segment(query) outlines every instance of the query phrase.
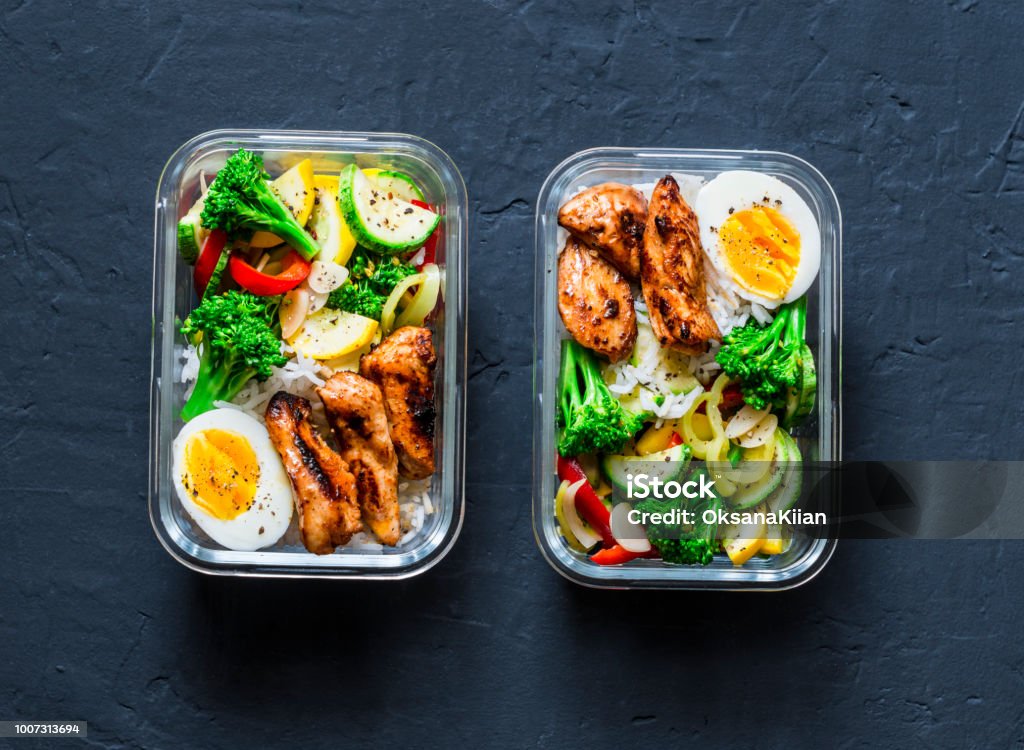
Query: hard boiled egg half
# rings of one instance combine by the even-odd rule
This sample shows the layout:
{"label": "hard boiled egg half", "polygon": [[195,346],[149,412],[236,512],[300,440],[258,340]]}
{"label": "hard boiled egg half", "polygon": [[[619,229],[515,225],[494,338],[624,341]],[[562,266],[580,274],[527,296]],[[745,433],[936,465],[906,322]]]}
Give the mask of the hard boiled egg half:
{"label": "hard boiled egg half", "polygon": [[821,247],[819,226],[809,206],[790,186],[767,174],[748,171],[725,171],[704,186],[698,195],[695,209],[698,216],[703,247],[724,286],[743,298],[772,308],[797,299],[809,289],[819,271]]}
{"label": "hard boiled egg half", "polygon": [[281,538],[288,528],[292,517],[293,497],[289,479],[264,425],[254,418],[238,410],[223,408],[203,413],[186,423],[173,443],[173,478],[179,498],[194,522],[216,542],[231,550],[256,550],[273,544]]}

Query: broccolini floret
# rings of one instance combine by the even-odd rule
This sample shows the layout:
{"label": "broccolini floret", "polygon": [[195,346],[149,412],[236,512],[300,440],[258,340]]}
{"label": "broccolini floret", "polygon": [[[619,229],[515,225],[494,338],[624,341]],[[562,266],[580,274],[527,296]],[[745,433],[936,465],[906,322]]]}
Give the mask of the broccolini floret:
{"label": "broccolini floret", "polygon": [[357,248],[349,262],[350,275],[347,282],[330,294],[326,306],[374,319],[379,321],[387,298],[401,280],[418,272],[416,268],[395,258],[379,258],[375,260],[361,248]]}
{"label": "broccolini floret", "polygon": [[754,322],[733,330],[723,338],[723,344],[715,358],[729,377],[740,378],[744,401],[757,409],[783,405],[788,389],[796,387],[803,368],[804,340],[806,325],[806,297],[801,297],[798,301],[782,306],[771,323],[764,327]]}
{"label": "broccolini floret", "polygon": [[559,423],[562,429],[558,444],[558,453],[567,457],[594,452],[619,452],[623,446],[643,425],[642,417],[627,410],[610,391],[602,377],[596,357],[588,350],[573,340],[565,339],[562,345],[559,384],[560,402]]}
{"label": "broccolini floret", "polygon": [[347,282],[330,294],[327,303],[328,307],[359,315],[379,321],[381,317],[383,307],[386,297],[380,295],[363,285]]}
{"label": "broccolini floret", "polygon": [[[713,510],[716,515],[723,503],[717,496],[709,498],[698,498],[691,500],[681,497],[673,499],[649,498],[636,503],[634,508],[644,514],[661,514],[662,521],[658,523],[646,522],[647,537],[665,562],[676,564],[705,566],[711,563],[718,546],[717,535],[717,523],[707,523],[704,517],[704,511]],[[673,511],[681,511],[685,509],[691,512],[694,523],[688,526],[672,520]],[[681,518],[681,513],[676,513],[677,518]]]}
{"label": "broccolini floret", "polygon": [[205,298],[183,323],[180,331],[191,343],[201,346],[199,373],[193,391],[181,412],[182,420],[187,421],[213,408],[213,402],[219,400],[230,401],[253,376],[262,381],[271,376],[272,368],[282,366],[288,361],[281,351],[278,316],[280,297],[262,297],[239,291],[229,291],[224,294]]}
{"label": "broccolini floret", "polygon": [[206,195],[201,217],[201,224],[208,229],[221,228],[232,238],[248,239],[256,230],[269,232],[280,238],[308,260],[312,260],[320,251],[319,245],[298,223],[289,209],[272,188],[260,156],[240,148],[217,174]]}

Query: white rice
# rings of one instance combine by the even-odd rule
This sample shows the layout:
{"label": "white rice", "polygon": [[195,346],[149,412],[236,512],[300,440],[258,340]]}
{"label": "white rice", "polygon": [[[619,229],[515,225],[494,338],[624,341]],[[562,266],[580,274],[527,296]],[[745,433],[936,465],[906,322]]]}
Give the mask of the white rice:
{"label": "white rice", "polygon": [[[316,360],[303,356],[285,343],[281,350],[291,358],[283,367],[273,369],[271,376],[264,383],[252,378],[231,402],[214,401],[215,408],[240,410],[264,424],[266,407],[273,395],[281,390],[308,399],[312,408],[312,421],[326,438],[331,438],[323,405],[314,389],[324,384],[325,368]],[[430,496],[430,479],[401,481],[397,489],[400,509],[400,526],[403,534],[397,547],[409,546],[422,533],[428,517],[433,515],[435,508]],[[179,353],[182,362],[180,380],[187,385],[186,398],[194,387],[199,368],[199,353],[194,346],[188,345]],[[383,552],[384,548],[372,533],[361,532],[353,536],[345,550],[356,548],[368,552]],[[294,536],[292,529],[285,537]],[[293,519],[293,527],[297,527],[297,519]]]}
{"label": "white rice", "polygon": [[705,257],[705,271],[708,307],[710,312],[723,336],[728,334],[732,329],[744,325],[751,316],[752,312],[750,302],[739,297],[722,278],[718,271],[709,260]]}

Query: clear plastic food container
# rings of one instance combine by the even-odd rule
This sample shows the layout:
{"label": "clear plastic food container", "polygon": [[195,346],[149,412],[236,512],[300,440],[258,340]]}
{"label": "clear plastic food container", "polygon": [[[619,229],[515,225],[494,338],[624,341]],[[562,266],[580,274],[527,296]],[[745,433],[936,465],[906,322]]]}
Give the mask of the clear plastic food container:
{"label": "clear plastic food container", "polygon": [[[417,137],[401,134],[295,131],[222,130],[203,133],[183,145],[171,156],[160,178],[156,196],[150,427],[150,467],[149,512],[157,537],[173,557],[190,568],[210,574],[365,579],[407,578],[431,568],[451,549],[461,529],[464,507],[465,367],[468,212],[465,185],[452,160],[436,146]],[[307,552],[291,531],[274,546],[258,551],[231,551],[216,544],[195,525],[181,506],[172,482],[172,441],[182,425],[179,413],[184,402],[185,386],[181,382],[183,340],[177,328],[195,304],[191,268],[179,259],[176,244],[176,223],[198,197],[200,174],[213,174],[240,146],[262,155],[269,173],[279,174],[300,156],[312,158],[316,172],[337,172],[353,161],[363,167],[386,167],[410,174],[423,189],[425,200],[444,214],[435,256],[443,274],[441,301],[433,327],[437,359],[435,444],[436,468],[430,484],[431,513],[426,514],[418,534],[397,548],[339,548],[334,554],[319,556]]]}
{"label": "clear plastic food container", "polygon": [[827,564],[836,546],[835,538],[800,538],[785,554],[751,560],[741,567],[734,567],[725,555],[718,555],[708,567],[668,565],[658,560],[635,560],[625,565],[599,566],[572,549],[561,538],[553,511],[558,482],[555,467],[557,387],[561,322],[557,308],[557,260],[560,249],[557,213],[562,203],[577,190],[611,180],[629,184],[652,183],[670,173],[702,176],[707,181],[723,171],[741,169],[767,173],[790,185],[809,205],[821,230],[821,265],[818,279],[808,292],[808,338],[818,369],[817,406],[811,419],[802,427],[800,441],[806,460],[820,462],[838,461],[841,451],[840,355],[841,347],[841,219],[839,206],[831,186],[813,166],[794,156],[780,152],[670,149],[597,148],[576,153],[557,166],[548,177],[539,194],[536,212],[533,527],[540,550],[555,570],[573,582],[592,587],[745,590],[778,590],[795,587],[813,578]]}

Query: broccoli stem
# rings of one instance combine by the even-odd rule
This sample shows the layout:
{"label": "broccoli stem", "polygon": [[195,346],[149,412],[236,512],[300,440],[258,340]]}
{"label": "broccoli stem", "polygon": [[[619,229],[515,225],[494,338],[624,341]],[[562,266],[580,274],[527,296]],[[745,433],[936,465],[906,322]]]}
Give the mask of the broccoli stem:
{"label": "broccoli stem", "polygon": [[807,303],[806,296],[802,296],[798,301],[788,308],[789,313],[787,329],[785,337],[789,345],[800,345],[804,343],[806,330],[806,311]]}
{"label": "broccoli stem", "polygon": [[298,224],[290,210],[276,193],[269,182],[264,179],[258,179],[253,188],[258,200],[258,206],[253,207],[241,205],[237,207],[240,216],[245,216],[250,224],[275,235],[299,252],[307,260],[311,260],[319,254],[320,248],[316,241]]}
{"label": "broccoli stem", "polygon": [[770,360],[779,343],[780,336],[785,329],[790,317],[789,312],[789,308],[783,307],[776,316],[768,327],[764,329],[762,335],[756,340],[756,346],[747,346],[747,352],[762,348],[767,343],[769,348],[762,350],[758,357],[766,360]]}
{"label": "broccoli stem", "polygon": [[279,237],[306,259],[312,261],[320,252],[320,246],[294,221],[283,221],[270,223],[272,233]]}
{"label": "broccoli stem", "polygon": [[200,366],[195,386],[188,400],[181,411],[181,418],[186,422],[199,415],[214,408],[214,401],[222,400],[229,401],[240,392],[248,380],[255,375],[255,369],[246,366],[238,367],[238,358],[230,356],[215,364],[213,355],[206,346],[200,357]]}
{"label": "broccoli stem", "polygon": [[560,381],[562,416],[566,418],[582,405],[583,399],[580,389],[580,366],[577,355],[578,348],[571,339],[562,340],[561,355]]}
{"label": "broccoli stem", "polygon": [[593,357],[588,357],[586,363],[582,368],[584,391],[586,393],[593,393],[606,392],[610,394],[607,390],[607,386]]}

